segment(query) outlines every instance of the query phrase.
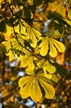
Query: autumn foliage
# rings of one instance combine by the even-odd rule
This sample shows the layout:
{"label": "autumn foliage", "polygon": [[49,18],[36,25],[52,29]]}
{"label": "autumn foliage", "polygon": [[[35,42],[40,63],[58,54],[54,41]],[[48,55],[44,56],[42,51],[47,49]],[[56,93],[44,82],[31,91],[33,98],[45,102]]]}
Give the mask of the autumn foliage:
{"label": "autumn foliage", "polygon": [[[71,50],[71,12],[70,5],[71,7],[71,2],[67,0],[15,0],[0,0],[0,51],[1,59],[0,63],[1,71],[1,88],[0,86],[2,96],[1,99],[2,100],[1,105],[3,105],[7,108],[12,106],[12,108],[15,108],[16,104],[18,108],[28,107],[26,105],[28,99],[33,102],[34,106],[38,108],[39,107],[43,105],[41,104],[47,105],[44,107],[48,107],[50,105],[51,108],[58,108],[60,100],[61,99],[63,103],[62,104],[61,108],[66,108],[67,102],[67,100],[71,102],[70,93],[69,89],[71,89],[70,85],[71,83],[70,75],[71,67]],[[62,85],[61,82],[62,81],[63,84],[64,82],[65,81],[65,90],[64,92],[63,87],[60,86]],[[6,101],[7,105],[4,105],[4,101]],[[65,96],[65,92],[68,93]],[[67,84],[67,89],[66,87]],[[59,97],[62,96],[61,98]]]}

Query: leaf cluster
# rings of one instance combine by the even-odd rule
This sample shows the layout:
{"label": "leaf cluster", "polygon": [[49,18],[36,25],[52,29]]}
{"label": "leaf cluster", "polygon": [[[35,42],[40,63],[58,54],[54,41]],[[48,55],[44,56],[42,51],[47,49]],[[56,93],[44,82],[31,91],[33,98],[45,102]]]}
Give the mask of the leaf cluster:
{"label": "leaf cluster", "polygon": [[[1,12],[0,19],[0,26],[1,24],[0,31],[0,35],[4,37],[4,40],[1,40],[1,45],[5,47],[5,55],[9,57],[9,61],[11,62],[16,59],[19,60],[19,67],[24,69],[25,75],[24,77],[20,78],[18,84],[20,88],[20,93],[23,98],[27,98],[29,97],[36,102],[41,102],[39,101],[43,98],[51,99],[54,98],[55,92],[53,85],[57,82],[57,75],[60,74],[62,75],[62,73],[57,71],[61,70],[65,75],[66,70],[59,66],[56,62],[56,56],[57,58],[58,54],[65,53],[65,47],[63,43],[64,42],[58,41],[61,39],[65,39],[65,38],[69,32],[70,35],[71,25],[71,18],[69,9],[70,7],[70,3],[66,2],[63,0],[62,1],[58,0],[59,1],[53,0],[49,1],[45,0],[26,0],[28,1],[22,0],[18,0],[20,1],[14,0],[5,0],[7,1],[1,0],[0,3],[0,14]],[[60,6],[59,4],[60,2]],[[32,89],[32,93],[31,91]]]}

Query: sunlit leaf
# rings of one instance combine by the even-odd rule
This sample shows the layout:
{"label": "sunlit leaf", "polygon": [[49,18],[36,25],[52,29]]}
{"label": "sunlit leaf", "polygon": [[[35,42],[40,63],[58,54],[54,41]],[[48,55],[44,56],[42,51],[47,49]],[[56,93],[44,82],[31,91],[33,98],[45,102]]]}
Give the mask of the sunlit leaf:
{"label": "sunlit leaf", "polygon": [[[31,98],[35,101],[39,101],[42,97],[42,95],[41,90],[39,85],[38,80],[33,80],[32,85],[31,83],[31,88],[33,92],[33,94],[31,91]],[[34,85],[34,86],[33,87],[33,85]]]}
{"label": "sunlit leaf", "polygon": [[5,55],[9,56],[9,61],[15,60],[14,59],[14,55],[12,51],[11,50]]}
{"label": "sunlit leaf", "polygon": [[52,79],[52,74],[47,74],[47,72],[45,70],[44,76],[49,79]]}
{"label": "sunlit leaf", "polygon": [[54,58],[57,56],[57,51],[55,47],[52,43],[51,41],[50,44],[50,48],[49,55]]}
{"label": "sunlit leaf", "polygon": [[17,26],[14,26],[14,28],[15,32],[23,36],[22,37],[23,39],[24,35],[27,35],[26,29],[24,25],[23,25],[21,21]]}
{"label": "sunlit leaf", "polygon": [[65,51],[65,48],[63,43],[56,40],[55,39],[51,39],[53,43],[59,52],[62,53]]}
{"label": "sunlit leaf", "polygon": [[2,43],[6,48],[6,49],[8,52],[10,48],[11,50],[10,41],[3,41]]}
{"label": "sunlit leaf", "polygon": [[54,86],[52,86],[41,79],[39,79],[39,81],[45,92],[45,97],[49,99],[53,99],[54,97],[55,91],[53,87]]}
{"label": "sunlit leaf", "polygon": [[[34,101],[39,101],[42,98],[42,93],[41,93],[41,90],[39,85],[36,79],[34,79],[34,76],[27,76],[22,78],[22,80],[21,79],[19,80],[20,81],[19,84],[21,86],[20,93],[23,98],[31,97]],[[25,78],[28,78],[27,81],[24,80]],[[28,83],[24,83],[24,81]],[[32,92],[31,92],[32,89]],[[23,82],[21,83],[21,82]],[[34,92],[32,93],[32,92]],[[21,85],[22,84],[22,85]],[[30,86],[29,85],[30,85]],[[38,95],[39,94],[39,95]]]}
{"label": "sunlit leaf", "polygon": [[46,56],[48,53],[48,48],[49,50],[49,55],[54,58],[57,56],[57,52],[63,53],[65,50],[65,48],[62,42],[57,41],[56,39],[50,38],[46,38],[43,40],[42,41],[39,46],[40,50],[39,48],[39,51],[42,56]]}
{"label": "sunlit leaf", "polygon": [[34,67],[35,69],[34,62],[34,57],[27,53],[26,54],[26,55],[20,57],[21,62],[20,67],[27,68],[25,69],[26,73],[30,74],[33,73]]}
{"label": "sunlit leaf", "polygon": [[35,47],[37,46],[37,42],[41,35],[42,34],[33,28],[29,27],[27,29],[27,35],[28,37],[26,38],[31,40],[31,43],[30,43],[32,47],[36,48]]}
{"label": "sunlit leaf", "polygon": [[37,62],[37,66],[42,69],[43,69],[45,77],[49,78],[50,80],[52,78],[52,74],[56,72],[56,67],[49,62],[50,61],[41,60]]}
{"label": "sunlit leaf", "polygon": [[62,19],[70,26],[71,26],[71,21],[65,18],[66,19]]}
{"label": "sunlit leaf", "polygon": [[[19,29],[21,29],[21,34],[24,34],[25,35],[25,39],[28,40],[30,40],[30,44],[34,49],[37,45],[37,42],[40,37],[41,39],[41,33],[37,30],[29,25],[24,21],[21,20],[22,25],[20,26],[23,26]],[[26,31],[25,32],[25,30],[26,30]]]}
{"label": "sunlit leaf", "polygon": [[[45,93],[45,97],[49,99],[52,99],[54,97],[55,91],[53,87],[49,84],[48,84],[46,80],[43,79],[46,77],[42,76],[39,72],[38,74],[34,75],[36,74],[28,76],[27,76],[20,78],[19,82],[18,83],[18,84],[20,88],[20,93],[23,98],[31,97],[35,102],[41,101],[39,100],[42,98],[43,94],[40,86],[41,84],[42,87]],[[40,83],[40,85],[38,84]]]}
{"label": "sunlit leaf", "polygon": [[[29,82],[23,87],[21,87],[20,92],[20,93],[23,99],[24,97],[24,99],[30,97],[31,90],[31,86],[29,86],[31,82],[28,78]],[[27,89],[28,89],[28,90],[27,91]]]}
{"label": "sunlit leaf", "polygon": [[[66,102],[66,103],[70,101],[69,96],[70,98],[68,89],[70,88],[70,80],[65,80],[65,78],[70,78],[69,74],[70,74],[70,45],[71,25],[71,0],[19,0],[0,0],[0,52],[1,58],[0,63],[0,101],[1,107],[11,107],[15,108],[15,107],[19,108],[27,106],[28,100],[25,99],[29,98],[29,100],[32,100],[33,105],[30,105],[30,107],[35,107],[35,101],[36,103],[36,107],[39,108],[41,104],[42,108],[43,104],[49,104],[45,106],[48,107],[58,107],[59,100],[60,101]],[[57,90],[59,87],[63,89],[64,86],[65,88],[65,84],[68,86],[66,87],[64,91]],[[57,101],[56,105],[51,104],[56,100]],[[66,94],[61,92],[67,92],[68,97],[63,95],[65,95]],[[54,99],[55,100],[50,102],[50,99]],[[60,92],[59,96],[57,97],[58,92]],[[57,55],[62,54],[62,56],[57,57],[59,56]],[[56,62],[60,63],[61,65],[57,64]],[[68,73],[67,71],[65,68],[68,68]],[[62,81],[66,83],[63,85]],[[58,80],[59,84],[56,84]],[[55,89],[56,91],[56,97],[55,94]],[[13,97],[11,101],[11,99],[12,95]],[[3,39],[2,37],[1,35],[3,35]],[[66,51],[65,53],[65,49],[66,47]],[[63,79],[60,77],[64,77]],[[48,102],[46,101],[48,98]],[[39,107],[38,106],[40,103]],[[63,105],[65,104],[60,104]]]}
{"label": "sunlit leaf", "polygon": [[8,40],[9,38],[13,33],[14,31],[13,32],[13,27],[10,26],[6,24],[6,35]]}
{"label": "sunlit leaf", "polygon": [[56,69],[55,66],[54,66],[50,63],[47,61],[44,63],[43,69],[48,72],[51,73],[55,73]]}
{"label": "sunlit leaf", "polygon": [[41,44],[39,46],[40,50],[40,54],[43,56],[47,55],[48,51],[48,39],[43,39],[45,40],[42,40]]}
{"label": "sunlit leaf", "polygon": [[21,52],[20,55],[22,53],[23,54],[25,50],[26,52],[26,49],[24,47],[24,41],[21,37],[17,37],[17,39],[13,38],[11,41],[11,44],[9,45],[12,45],[12,49],[17,50]]}

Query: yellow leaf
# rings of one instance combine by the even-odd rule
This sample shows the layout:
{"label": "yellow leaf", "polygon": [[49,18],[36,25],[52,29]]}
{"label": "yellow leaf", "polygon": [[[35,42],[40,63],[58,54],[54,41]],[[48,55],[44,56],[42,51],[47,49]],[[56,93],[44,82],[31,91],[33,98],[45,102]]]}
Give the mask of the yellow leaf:
{"label": "yellow leaf", "polygon": [[25,68],[26,66],[25,72],[29,74],[31,74],[32,73],[34,69],[34,66],[33,59],[34,61],[33,56],[27,55],[27,54],[24,56],[22,56],[21,61],[20,67],[24,67]]}
{"label": "yellow leaf", "polygon": [[[21,52],[24,52],[25,50],[24,45],[24,41],[21,37],[17,37],[17,41],[15,38],[12,38],[10,46],[11,44],[12,48],[15,48],[13,49],[17,50]],[[19,42],[18,43],[18,41],[19,41]]]}
{"label": "yellow leaf", "polygon": [[22,87],[28,82],[29,76],[24,76],[24,79],[23,77],[19,79],[18,84],[19,87]]}
{"label": "yellow leaf", "polygon": [[6,49],[8,52],[10,48],[11,50],[10,41],[3,41],[2,43],[6,48]]}
{"label": "yellow leaf", "polygon": [[26,70],[25,70],[27,74],[33,74],[34,72],[33,71],[35,67],[33,61],[33,57],[31,56],[30,58],[29,56],[28,63]]}
{"label": "yellow leaf", "polygon": [[55,90],[54,90],[53,86],[47,83],[41,79],[39,79],[40,81],[40,83],[45,92],[45,97],[49,99],[53,99],[55,94]]}
{"label": "yellow leaf", "polygon": [[56,1],[56,0],[52,3],[49,3],[48,7],[48,11],[49,10],[53,12],[56,12],[61,15],[61,16],[66,17],[66,9],[64,5],[64,1]]}
{"label": "yellow leaf", "polygon": [[6,33],[7,39],[6,37],[7,40],[10,39],[12,34],[14,33],[13,29],[14,28],[6,24]]}
{"label": "yellow leaf", "polygon": [[45,37],[43,41],[42,39],[42,41],[38,47],[39,47],[39,51],[42,56],[46,56],[48,52],[49,49],[49,55],[54,58],[57,56],[57,52],[63,53],[65,50],[64,44],[63,43],[56,40],[55,39],[46,37],[46,39]]}
{"label": "yellow leaf", "polygon": [[14,26],[14,29],[16,33],[20,33],[19,28],[19,24],[16,26]]}
{"label": "yellow leaf", "polygon": [[39,60],[36,62],[38,67],[41,68],[44,66],[44,62],[46,61],[43,60]]}
{"label": "yellow leaf", "polygon": [[43,56],[46,56],[48,52],[48,39],[44,39],[39,46],[40,50],[40,54]]}
{"label": "yellow leaf", "polygon": [[27,27],[27,35],[28,37],[26,38],[31,40],[31,43],[30,43],[33,48],[35,48],[37,45],[38,37],[39,39],[41,35],[40,32],[39,32],[33,28],[29,27]]}
{"label": "yellow leaf", "polygon": [[[21,25],[23,24],[21,23],[16,26],[14,26],[14,28],[15,32],[21,35],[28,35],[27,34],[25,26]],[[23,38],[24,36],[21,37]]]}
{"label": "yellow leaf", "polygon": [[66,6],[67,11],[66,9],[67,13],[67,17],[69,20],[70,22],[71,20],[71,11],[70,6],[71,4],[67,3]]}
{"label": "yellow leaf", "polygon": [[30,37],[31,41],[32,40],[31,46],[35,48],[37,46],[37,42],[41,35],[41,33],[36,30],[37,29],[31,28],[30,35],[29,33]]}
{"label": "yellow leaf", "polygon": [[[20,79],[18,83],[18,84],[20,88],[20,92],[19,93],[21,94],[22,98],[25,98],[32,97],[30,98],[36,102],[39,102],[43,96],[43,94],[41,88],[42,86],[43,89],[45,93],[45,97],[49,99],[52,99],[54,97],[55,93],[55,91],[53,87],[49,84],[48,83],[47,81],[49,80],[45,77],[44,78],[44,73],[42,76],[42,73],[38,72],[40,73],[35,74],[35,72],[32,76],[32,74],[28,76],[28,75],[21,78]],[[39,86],[41,85],[41,87]]]}
{"label": "yellow leaf", "polygon": [[9,52],[5,55],[9,56],[9,61],[15,60],[14,59],[14,55],[12,51],[10,49]]}
{"label": "yellow leaf", "polygon": [[54,80],[52,81],[57,82],[58,80],[56,75],[54,74],[53,73],[51,80]]}
{"label": "yellow leaf", "polygon": [[31,76],[27,76],[20,78],[19,82],[18,83],[18,84],[20,88],[20,93],[22,97],[22,98],[26,98],[30,96],[31,90],[31,86],[28,85],[30,85],[32,80],[33,80],[33,77]]}
{"label": "yellow leaf", "polygon": [[[45,77],[46,76],[50,79],[52,74],[56,72],[56,70],[55,66],[51,64],[47,59],[47,61],[43,60],[38,60],[40,61],[36,62],[38,67],[39,68],[43,69],[44,73]],[[49,76],[50,77],[48,77],[48,76]]]}
{"label": "yellow leaf", "polygon": [[[27,35],[26,29],[22,24],[21,27],[21,32],[19,33],[26,35]],[[24,37],[24,36],[23,35],[23,37]]]}
{"label": "yellow leaf", "polygon": [[52,79],[52,75],[50,74],[44,73],[44,76],[49,79]]}
{"label": "yellow leaf", "polygon": [[54,58],[57,56],[57,51],[55,47],[50,40],[50,48],[49,55]]}
{"label": "yellow leaf", "polygon": [[[31,91],[31,97],[35,102],[39,101],[42,97],[41,89],[40,88],[39,84],[37,80],[33,80],[32,84],[30,85],[31,87],[32,92],[33,90],[33,94]],[[33,87],[33,85],[34,85],[34,86]]]}
{"label": "yellow leaf", "polygon": [[[31,89],[30,85],[30,81],[23,87],[21,87],[20,92],[20,93],[23,99],[24,97],[24,99],[30,97]],[[27,89],[28,89],[28,90],[27,91]]]}
{"label": "yellow leaf", "polygon": [[32,30],[34,34],[38,39],[41,38],[41,33],[37,30],[33,28],[32,29]]}
{"label": "yellow leaf", "polygon": [[68,17],[71,22],[71,10],[69,8],[68,13]]}
{"label": "yellow leaf", "polygon": [[47,61],[44,63],[43,70],[49,72],[50,74],[55,73],[56,69],[55,66],[54,66],[50,63]]}
{"label": "yellow leaf", "polygon": [[30,29],[30,33],[29,34],[31,42],[31,45],[34,49],[37,45],[37,38],[33,31],[31,30],[33,29]]}
{"label": "yellow leaf", "polygon": [[26,34],[25,38],[26,40],[30,40],[30,45],[34,48],[37,46],[37,42],[40,37],[41,37],[41,33],[37,30],[29,25],[24,21],[22,21],[22,23],[24,26],[27,34]]}
{"label": "yellow leaf", "polygon": [[[35,102],[39,101],[42,97],[42,95],[40,87],[37,80],[33,77],[35,76],[28,76],[24,77],[18,81],[20,82],[18,83],[21,88],[20,89],[20,93],[23,98],[31,97]],[[31,91],[32,91],[32,92],[31,93]]]}
{"label": "yellow leaf", "polygon": [[22,59],[20,66],[21,67],[27,67],[29,60],[28,62],[28,57],[26,56],[23,57],[22,55],[20,59]]}
{"label": "yellow leaf", "polygon": [[71,20],[69,20],[65,18],[63,19],[70,27],[71,25]]}
{"label": "yellow leaf", "polygon": [[65,52],[65,48],[63,43],[58,41],[54,39],[51,40],[52,42],[60,53],[61,53]]}

